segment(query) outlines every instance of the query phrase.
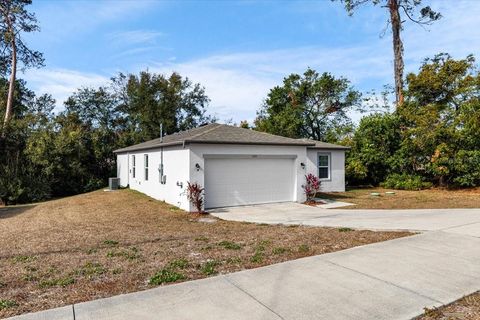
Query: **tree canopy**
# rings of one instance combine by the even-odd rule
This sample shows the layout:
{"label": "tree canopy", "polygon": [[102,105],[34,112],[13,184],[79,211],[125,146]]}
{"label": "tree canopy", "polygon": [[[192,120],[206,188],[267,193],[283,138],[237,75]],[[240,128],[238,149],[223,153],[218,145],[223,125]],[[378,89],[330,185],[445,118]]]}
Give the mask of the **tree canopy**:
{"label": "tree canopy", "polygon": [[294,138],[308,138],[325,141],[338,141],[344,133],[349,131],[353,126],[347,112],[361,107],[361,94],[353,88],[346,78],[337,78],[326,72],[321,74],[311,69],[307,69],[303,75],[292,74],[283,80],[283,85],[271,89],[263,105],[257,115],[255,122],[257,130]]}

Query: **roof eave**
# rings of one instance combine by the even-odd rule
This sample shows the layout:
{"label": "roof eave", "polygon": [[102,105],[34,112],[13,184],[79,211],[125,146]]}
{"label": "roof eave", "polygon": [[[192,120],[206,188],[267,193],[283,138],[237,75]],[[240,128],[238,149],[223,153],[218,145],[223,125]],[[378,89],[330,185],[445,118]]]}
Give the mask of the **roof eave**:
{"label": "roof eave", "polygon": [[176,142],[164,143],[156,145],[141,147],[130,148],[130,147],[115,150],[112,152],[116,154],[121,153],[126,153],[135,151],[139,151],[153,149],[157,149],[162,147],[166,147],[178,145],[181,145],[185,142],[183,141],[174,141]]}
{"label": "roof eave", "polygon": [[272,142],[260,142],[230,141],[226,141],[206,140],[185,140],[185,144],[227,144],[248,145],[265,145],[286,146],[301,146],[305,147],[314,146],[314,144],[310,143],[304,143]]}

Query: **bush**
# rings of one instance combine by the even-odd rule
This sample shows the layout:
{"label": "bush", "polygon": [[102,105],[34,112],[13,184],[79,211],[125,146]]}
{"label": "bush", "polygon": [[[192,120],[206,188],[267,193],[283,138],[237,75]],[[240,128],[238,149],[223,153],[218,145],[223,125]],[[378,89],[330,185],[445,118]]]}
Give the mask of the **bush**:
{"label": "bush", "polygon": [[405,190],[417,190],[426,189],[432,187],[432,183],[424,181],[422,177],[417,175],[403,174],[399,174],[395,173],[389,175],[384,182],[379,185],[385,188]]}
{"label": "bush", "polygon": [[187,199],[193,204],[199,214],[203,212],[203,207],[204,201],[203,196],[204,188],[202,187],[197,183],[193,183],[187,182],[187,187],[186,191]]}
{"label": "bush", "polygon": [[317,192],[319,192],[321,183],[318,177],[312,174],[309,174],[305,176],[306,182],[302,187],[306,196],[306,201],[308,202],[313,200]]}
{"label": "bush", "polygon": [[453,180],[455,184],[465,187],[471,187],[480,185],[480,151],[476,150],[474,151],[460,150],[456,155],[454,165],[456,176]]}

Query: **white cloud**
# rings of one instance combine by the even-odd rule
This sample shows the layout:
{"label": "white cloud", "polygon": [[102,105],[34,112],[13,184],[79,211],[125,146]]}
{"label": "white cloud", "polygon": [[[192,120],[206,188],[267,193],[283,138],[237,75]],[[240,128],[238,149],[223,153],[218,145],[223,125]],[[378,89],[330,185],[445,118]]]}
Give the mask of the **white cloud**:
{"label": "white cloud", "polygon": [[61,111],[64,102],[77,88],[92,86],[96,87],[108,83],[108,78],[97,74],[85,73],[70,70],[60,69],[39,69],[37,70],[30,70],[25,74],[25,78],[30,85],[34,88],[37,95],[47,93],[52,95],[56,99],[57,111]]}
{"label": "white cloud", "polygon": [[131,31],[116,32],[108,34],[108,38],[114,43],[120,45],[128,45],[149,44],[155,44],[158,37],[164,36],[164,33],[156,31],[150,30],[129,30]]}

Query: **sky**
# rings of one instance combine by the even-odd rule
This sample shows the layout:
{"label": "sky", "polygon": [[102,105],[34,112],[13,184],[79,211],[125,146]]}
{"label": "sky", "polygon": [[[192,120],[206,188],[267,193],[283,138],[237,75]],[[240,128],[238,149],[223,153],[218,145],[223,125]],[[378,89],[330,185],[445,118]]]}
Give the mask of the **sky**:
{"label": "sky", "polygon": [[[37,16],[42,31],[25,36],[30,47],[43,52],[46,64],[43,68],[25,71],[20,77],[26,79],[29,87],[39,93],[50,93],[57,101],[57,110],[61,110],[65,99],[78,88],[106,85],[111,77],[119,73],[137,73],[143,70],[167,74],[175,71],[204,87],[210,99],[208,113],[216,116],[221,121],[253,121],[259,108],[271,88],[282,83],[282,79],[292,73],[303,73],[308,67],[348,78],[354,87],[368,95],[371,90],[381,91],[384,85],[393,85],[393,62],[391,34],[386,27],[387,11],[379,6],[365,5],[352,16],[348,16],[340,2],[327,0],[293,1],[213,1],[73,0],[34,0],[30,8]],[[470,54],[479,55],[480,47],[480,0],[424,0],[425,4],[442,13],[442,19],[431,26],[423,27],[406,22],[403,34],[406,72],[415,72],[426,58],[445,51],[460,60]]]}

